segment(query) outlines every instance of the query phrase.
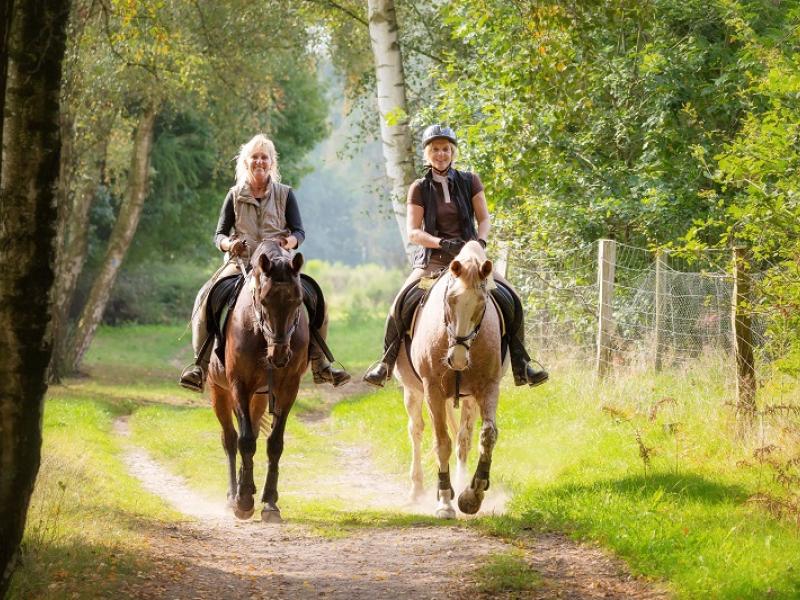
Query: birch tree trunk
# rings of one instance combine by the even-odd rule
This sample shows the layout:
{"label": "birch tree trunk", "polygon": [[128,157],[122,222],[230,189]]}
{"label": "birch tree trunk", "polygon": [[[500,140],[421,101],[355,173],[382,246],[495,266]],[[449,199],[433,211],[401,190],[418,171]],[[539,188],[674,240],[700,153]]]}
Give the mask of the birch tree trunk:
{"label": "birch tree trunk", "polygon": [[45,377],[50,355],[47,333],[57,215],[55,185],[59,170],[59,95],[70,0],[28,0],[24,2],[5,2],[0,12],[3,51],[1,72],[3,99],[2,158],[0,168],[0,336],[0,596],[5,597],[23,533],[30,499],[40,462],[43,397],[47,388]]}
{"label": "birch tree trunk", "polygon": [[386,172],[392,183],[392,207],[409,261],[411,261],[414,246],[409,243],[406,228],[406,196],[408,188],[415,179],[413,160],[412,138],[408,122],[405,81],[401,51],[399,43],[397,17],[393,0],[368,0],[368,24],[374,59],[377,85],[377,98],[380,117],[381,135]]}
{"label": "birch tree trunk", "polygon": [[148,188],[151,151],[152,150],[154,125],[157,114],[157,108],[149,108],[141,115],[135,132],[125,200],[121,206],[110,238],[102,266],[93,284],[76,329],[74,338],[68,349],[71,353],[69,363],[72,371],[77,370],[92,340],[103,314],[121,265],[129,248],[138,225]]}

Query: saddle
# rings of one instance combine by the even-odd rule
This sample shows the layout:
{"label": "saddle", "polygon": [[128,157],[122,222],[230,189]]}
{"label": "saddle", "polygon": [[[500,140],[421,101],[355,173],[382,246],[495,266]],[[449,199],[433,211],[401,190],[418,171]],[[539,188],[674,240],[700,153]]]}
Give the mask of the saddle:
{"label": "saddle", "polygon": [[[394,317],[396,322],[401,330],[400,335],[405,341],[406,352],[411,365],[410,346],[417,317],[428,296],[431,289],[446,271],[442,271],[439,275],[432,277],[424,277],[408,285],[400,293],[395,304]],[[497,309],[501,322],[501,362],[505,360],[512,334],[516,331],[523,314],[521,302],[507,285],[495,280],[496,286],[490,290],[490,298]]]}
{"label": "saddle", "polygon": [[[245,283],[245,276],[238,274],[219,279],[213,286],[209,292],[206,305],[207,327],[209,332],[216,340],[215,353],[223,365],[225,364],[225,334],[230,314]],[[309,325],[313,330],[318,330],[324,322],[325,312],[325,301],[321,289],[315,280],[301,272],[300,277],[303,290],[303,301],[309,317]]]}

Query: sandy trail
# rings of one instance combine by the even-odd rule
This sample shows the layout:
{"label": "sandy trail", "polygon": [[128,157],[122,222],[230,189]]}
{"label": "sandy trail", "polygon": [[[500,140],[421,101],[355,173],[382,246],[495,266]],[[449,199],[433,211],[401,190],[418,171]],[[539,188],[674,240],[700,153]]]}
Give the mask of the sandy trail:
{"label": "sandy trail", "polygon": [[[125,465],[148,491],[163,498],[177,510],[197,520],[168,525],[149,534],[155,571],[139,574],[138,584],[126,586],[123,593],[132,598],[173,598],[177,599],[226,598],[478,598],[490,596],[480,590],[476,570],[493,555],[519,552],[521,546],[483,535],[463,525],[366,528],[341,539],[316,536],[309,528],[292,524],[266,525],[257,520],[238,522],[223,504],[203,497],[130,441],[127,419],[121,416],[115,423],[115,432],[123,442]],[[665,598],[664,592],[627,574],[623,564],[597,549],[578,544],[560,535],[543,535],[524,540],[521,545],[528,564],[542,576],[542,584],[534,591],[494,593],[490,597],[539,598]],[[432,498],[421,505],[408,504],[405,483],[379,473],[366,448],[333,443],[341,469],[316,481],[310,489],[325,490],[325,497],[359,498],[359,505],[370,509],[431,515],[436,502]],[[504,511],[505,494],[489,495],[482,513]],[[325,436],[327,417],[317,415],[309,425]]]}

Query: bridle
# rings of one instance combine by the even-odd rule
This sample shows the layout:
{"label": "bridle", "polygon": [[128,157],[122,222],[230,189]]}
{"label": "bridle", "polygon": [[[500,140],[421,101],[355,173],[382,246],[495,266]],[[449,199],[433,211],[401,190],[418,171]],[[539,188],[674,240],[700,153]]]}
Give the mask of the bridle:
{"label": "bridle", "polygon": [[[277,335],[270,327],[268,322],[264,317],[262,306],[260,299],[260,287],[257,276],[252,271],[250,275],[253,279],[252,293],[253,319],[253,323],[255,331],[262,334],[268,346],[273,345],[288,345],[299,323],[300,313],[302,302],[297,307],[292,324],[283,335]],[[281,285],[275,283],[274,281],[272,285]]]}
{"label": "bridle", "polygon": [[[448,279],[443,298],[444,306],[444,320],[448,336],[448,349],[460,345],[469,351],[473,342],[479,333],[486,310],[486,303],[485,301],[481,316],[477,323],[471,332],[463,336],[457,336],[454,324],[450,322],[447,301],[448,293],[454,276],[451,274]],[[481,291],[485,297],[487,288],[486,279],[484,279],[474,288]]]}

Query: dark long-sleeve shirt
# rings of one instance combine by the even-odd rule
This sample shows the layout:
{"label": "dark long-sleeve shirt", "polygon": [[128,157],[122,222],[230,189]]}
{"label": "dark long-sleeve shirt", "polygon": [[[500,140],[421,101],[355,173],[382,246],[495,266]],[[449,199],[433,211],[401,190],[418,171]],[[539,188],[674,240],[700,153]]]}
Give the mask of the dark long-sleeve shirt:
{"label": "dark long-sleeve shirt", "polygon": [[[223,204],[220,214],[214,238],[214,243],[218,249],[222,250],[220,246],[221,241],[229,236],[235,224],[235,216],[234,207],[233,194],[231,191],[227,196]],[[297,240],[297,248],[301,245],[305,238],[305,234],[299,209],[293,190],[289,190],[288,195],[286,200],[285,213],[286,224],[291,233]]]}

